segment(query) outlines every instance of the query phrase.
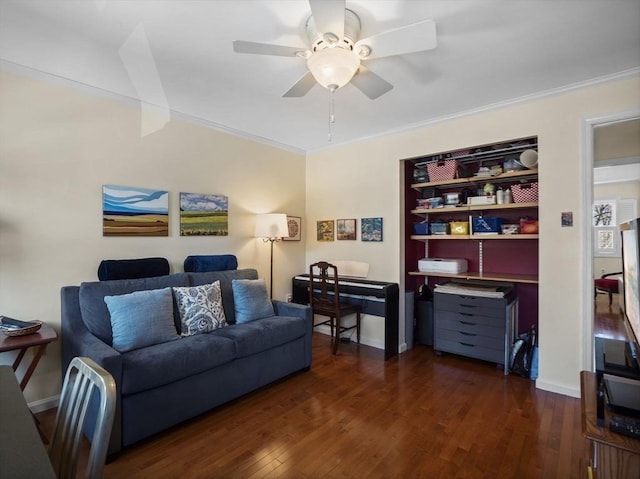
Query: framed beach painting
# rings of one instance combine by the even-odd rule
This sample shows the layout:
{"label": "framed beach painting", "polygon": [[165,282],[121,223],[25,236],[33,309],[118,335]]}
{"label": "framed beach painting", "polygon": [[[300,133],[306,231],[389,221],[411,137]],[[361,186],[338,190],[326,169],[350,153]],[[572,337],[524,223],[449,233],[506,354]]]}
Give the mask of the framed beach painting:
{"label": "framed beach painting", "polygon": [[228,236],[228,197],[223,195],[207,194],[188,193],[180,192],[180,236]]}
{"label": "framed beach painting", "polygon": [[103,206],[103,236],[168,236],[169,229],[168,200],[168,191],[113,185],[104,185],[102,190]]}

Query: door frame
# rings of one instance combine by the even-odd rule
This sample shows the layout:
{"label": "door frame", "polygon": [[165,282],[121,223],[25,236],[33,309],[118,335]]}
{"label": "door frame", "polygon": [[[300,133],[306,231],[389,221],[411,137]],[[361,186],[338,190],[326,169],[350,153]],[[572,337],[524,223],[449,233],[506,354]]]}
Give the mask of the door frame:
{"label": "door frame", "polygon": [[581,179],[584,186],[582,202],[582,218],[583,258],[582,276],[583,280],[582,289],[583,302],[582,309],[583,324],[582,353],[582,370],[595,371],[595,366],[593,354],[594,348],[593,328],[594,318],[593,279],[593,242],[591,209],[594,199],[594,147],[593,143],[594,135],[594,128],[603,125],[622,122],[640,118],[640,109],[616,112],[582,120],[582,166]]}

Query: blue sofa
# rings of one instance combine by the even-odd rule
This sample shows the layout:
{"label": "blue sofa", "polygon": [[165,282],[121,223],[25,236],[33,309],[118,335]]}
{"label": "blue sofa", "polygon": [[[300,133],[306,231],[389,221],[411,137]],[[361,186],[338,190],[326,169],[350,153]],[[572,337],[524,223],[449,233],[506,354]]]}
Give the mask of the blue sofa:
{"label": "blue sofa", "polygon": [[[117,408],[109,451],[110,455],[143,439],[295,372],[309,369],[311,362],[312,317],[310,307],[272,300],[275,316],[236,325],[232,279],[258,279],[254,268],[228,271],[179,273],[158,277],[83,283],[79,286],[66,286],[61,289],[61,321],[62,371],[66,371],[69,363],[74,356],[90,357],[113,375],[117,389]],[[210,284],[219,280],[227,326],[205,334],[198,334],[121,353],[112,347],[110,315],[103,297],[122,295],[137,291]],[[174,303],[174,319],[179,333],[179,316]]]}

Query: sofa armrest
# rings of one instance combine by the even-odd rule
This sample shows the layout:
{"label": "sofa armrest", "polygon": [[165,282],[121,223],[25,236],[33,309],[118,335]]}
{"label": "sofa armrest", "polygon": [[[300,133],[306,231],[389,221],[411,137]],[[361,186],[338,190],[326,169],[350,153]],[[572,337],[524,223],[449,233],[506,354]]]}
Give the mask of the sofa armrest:
{"label": "sofa armrest", "polygon": [[312,352],[313,316],[311,306],[276,300],[272,300],[273,307],[276,315],[281,316],[286,316],[299,317],[305,320],[306,329],[305,340],[305,368],[307,369],[311,366]]}

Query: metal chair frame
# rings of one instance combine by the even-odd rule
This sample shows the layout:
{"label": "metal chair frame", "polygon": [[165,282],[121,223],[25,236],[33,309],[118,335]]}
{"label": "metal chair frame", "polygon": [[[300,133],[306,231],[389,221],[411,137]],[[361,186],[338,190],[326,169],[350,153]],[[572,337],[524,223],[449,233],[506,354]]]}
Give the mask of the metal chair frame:
{"label": "metal chair frame", "polygon": [[70,363],[66,373],[60,398],[53,432],[48,451],[50,460],[58,478],[75,478],[77,469],[78,459],[85,423],[86,415],[95,394],[99,394],[99,407],[93,434],[86,472],[86,478],[91,479],[101,478],[103,471],[115,413],[116,399],[116,387],[114,379],[110,374],[91,359],[76,357]]}

